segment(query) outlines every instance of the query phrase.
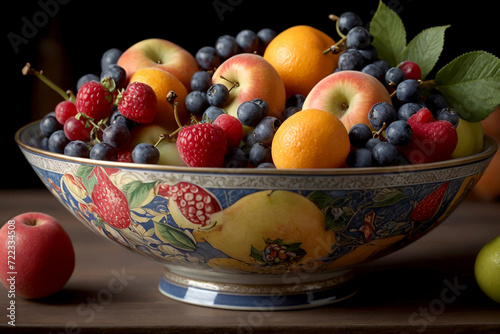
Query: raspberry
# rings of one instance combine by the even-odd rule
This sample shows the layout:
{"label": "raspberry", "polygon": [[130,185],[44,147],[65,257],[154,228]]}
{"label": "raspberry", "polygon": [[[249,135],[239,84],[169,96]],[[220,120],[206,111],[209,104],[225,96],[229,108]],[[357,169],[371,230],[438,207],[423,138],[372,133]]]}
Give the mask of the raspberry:
{"label": "raspberry", "polygon": [[111,115],[113,106],[113,94],[100,83],[96,81],[89,81],[82,85],[78,91],[75,103],[78,112],[82,113],[96,121],[109,117]]}
{"label": "raspberry", "polygon": [[211,123],[199,123],[182,128],[179,132],[176,143],[180,156],[187,165],[191,167],[221,167],[224,161],[224,157],[227,150],[227,140],[224,132],[221,127]]}
{"label": "raspberry", "polygon": [[140,82],[132,82],[127,87],[125,91],[123,91],[119,97],[118,109],[123,116],[135,122],[143,124],[151,123],[157,115],[157,99],[154,90],[147,84]]}
{"label": "raspberry", "polygon": [[417,164],[441,161],[451,159],[451,155],[456,147],[458,139],[456,130],[452,123],[442,120],[436,120],[429,109],[423,108],[407,120],[411,127],[413,132],[413,136],[409,144],[399,147],[401,151],[408,160],[413,164]]}

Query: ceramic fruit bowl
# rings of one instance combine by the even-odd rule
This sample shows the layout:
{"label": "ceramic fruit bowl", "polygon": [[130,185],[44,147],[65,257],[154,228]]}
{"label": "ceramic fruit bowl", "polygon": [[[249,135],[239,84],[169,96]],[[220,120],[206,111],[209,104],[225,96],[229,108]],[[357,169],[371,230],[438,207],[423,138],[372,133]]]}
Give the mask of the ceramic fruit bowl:
{"label": "ceramic fruit bowl", "polygon": [[317,306],[345,300],[356,292],[354,269],[359,265],[395,251],[420,238],[442,222],[466,197],[489,163],[497,148],[493,140],[486,138],[483,152],[474,156],[437,163],[394,167],[302,170],[195,168],[106,162],[65,156],[35,148],[40,135],[38,123],[32,123],[17,131],[16,140],[26,158],[45,185],[71,213],[93,231],[124,247],[158,261],[165,269],[159,283],[159,290],[166,296],[192,304],[221,308],[258,310],[297,309]]}

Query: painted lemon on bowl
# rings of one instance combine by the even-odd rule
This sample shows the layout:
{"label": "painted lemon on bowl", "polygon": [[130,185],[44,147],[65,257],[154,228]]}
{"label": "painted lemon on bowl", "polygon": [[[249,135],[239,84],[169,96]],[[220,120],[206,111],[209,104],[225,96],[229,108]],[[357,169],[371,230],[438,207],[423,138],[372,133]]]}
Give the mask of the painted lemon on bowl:
{"label": "painted lemon on bowl", "polygon": [[257,191],[242,198],[229,207],[212,215],[211,219],[215,226],[208,230],[196,231],[195,236],[199,241],[206,241],[232,258],[249,264],[294,266],[322,258],[331,252],[331,248],[335,241],[334,232],[325,228],[325,216],[319,208],[310,200],[304,196],[294,192],[278,190]]}

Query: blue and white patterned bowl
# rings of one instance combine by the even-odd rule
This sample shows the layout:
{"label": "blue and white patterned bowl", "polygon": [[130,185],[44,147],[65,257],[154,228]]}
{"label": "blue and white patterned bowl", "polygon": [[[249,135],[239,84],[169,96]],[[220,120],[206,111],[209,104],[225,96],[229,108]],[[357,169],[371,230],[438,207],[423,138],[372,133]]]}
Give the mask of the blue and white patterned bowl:
{"label": "blue and white patterned bowl", "polygon": [[131,250],[158,261],[166,267],[158,285],[161,293],[175,299],[194,304],[220,308],[257,310],[298,309],[333,303],[351,297],[356,291],[354,267],[395,251],[421,237],[442,222],[466,197],[488,165],[497,148],[493,140],[486,138],[483,152],[474,156],[431,164],[376,168],[304,170],[194,168],[107,162],[71,157],[42,150],[33,145],[40,136],[38,123],[34,122],[17,131],[16,140],[26,158],[45,185],[69,211],[93,231]]}

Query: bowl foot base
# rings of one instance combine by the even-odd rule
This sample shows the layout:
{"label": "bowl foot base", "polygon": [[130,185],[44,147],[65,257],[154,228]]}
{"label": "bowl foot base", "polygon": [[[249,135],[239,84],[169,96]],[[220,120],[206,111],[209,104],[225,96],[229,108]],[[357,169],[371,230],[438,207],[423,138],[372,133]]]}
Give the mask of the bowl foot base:
{"label": "bowl foot base", "polygon": [[324,274],[320,280],[314,280],[314,276],[302,281],[300,276],[288,276],[286,282],[292,283],[283,283],[284,279],[280,276],[281,284],[262,284],[258,277],[254,277],[255,282],[246,281],[245,283],[209,281],[180,275],[165,268],[159,283],[159,292],[172,299],[195,305],[223,309],[261,311],[288,310],[312,308],[340,302],[349,298],[356,294],[357,290],[353,272],[349,270],[331,274],[331,278],[324,278]]}

